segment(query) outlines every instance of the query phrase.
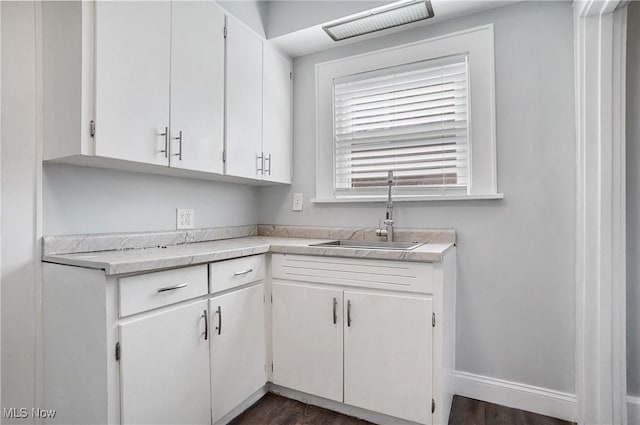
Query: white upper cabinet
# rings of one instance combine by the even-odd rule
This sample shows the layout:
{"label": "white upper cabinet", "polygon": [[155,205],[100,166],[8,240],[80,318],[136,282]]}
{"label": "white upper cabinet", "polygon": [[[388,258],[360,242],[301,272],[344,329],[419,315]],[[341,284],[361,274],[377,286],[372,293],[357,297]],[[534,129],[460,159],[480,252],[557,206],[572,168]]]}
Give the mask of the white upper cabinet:
{"label": "white upper cabinet", "polygon": [[235,18],[227,16],[227,43],[226,66],[227,71],[226,84],[227,89],[226,100],[226,175],[256,179],[262,177],[263,162],[262,157],[262,53],[263,43],[260,37]]}
{"label": "white upper cabinet", "polygon": [[168,135],[165,131],[169,124],[170,50],[171,4],[167,2],[96,2],[95,7],[95,58],[96,64],[95,87],[96,115],[95,155],[151,164],[168,165],[168,153],[164,152]]}
{"label": "white upper cabinet", "polygon": [[261,38],[233,17],[227,17],[227,46],[226,63],[227,67],[226,128],[226,174],[230,175],[280,183],[291,183],[291,72],[292,68],[291,60],[268,42],[263,42]]}
{"label": "white upper cabinet", "polygon": [[290,59],[269,43],[265,41],[263,55],[263,153],[265,160],[264,180],[282,183],[291,183],[291,152],[292,78],[292,64]]}
{"label": "white upper cabinet", "polygon": [[43,4],[43,42],[44,160],[206,179],[251,183],[258,182],[291,183],[291,61],[245,25],[211,1],[88,2],[54,2]]}
{"label": "white upper cabinet", "polygon": [[224,93],[224,15],[220,9],[211,3],[205,2],[185,2],[179,1],[172,4],[171,73],[171,114],[170,131],[171,135],[170,160],[171,167],[222,174]]}

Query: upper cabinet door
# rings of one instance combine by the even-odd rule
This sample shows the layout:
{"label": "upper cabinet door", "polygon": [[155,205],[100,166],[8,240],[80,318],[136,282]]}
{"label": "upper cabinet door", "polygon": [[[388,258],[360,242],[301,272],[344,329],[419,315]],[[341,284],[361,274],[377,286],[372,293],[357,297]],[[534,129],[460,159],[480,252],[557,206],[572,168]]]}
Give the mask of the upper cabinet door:
{"label": "upper cabinet door", "polygon": [[227,152],[226,169],[227,175],[257,179],[262,179],[263,162],[260,158],[262,150],[262,41],[258,35],[254,33],[233,17],[227,16],[226,81],[227,85],[226,106],[226,148]]}
{"label": "upper cabinet door", "polygon": [[95,18],[96,22],[96,116],[95,155],[161,165],[168,165],[168,154],[163,151],[168,141],[164,128],[169,126],[170,48],[171,3],[167,2],[96,2]]}
{"label": "upper cabinet door", "polygon": [[178,1],[172,3],[171,76],[171,167],[181,168],[206,172],[222,173],[224,90],[224,15],[218,7],[208,2],[186,2]]}
{"label": "upper cabinet door", "polygon": [[291,183],[291,147],[292,81],[291,77],[292,67],[291,60],[270,44],[265,42],[263,60],[263,150],[266,157],[264,180],[283,183]]}

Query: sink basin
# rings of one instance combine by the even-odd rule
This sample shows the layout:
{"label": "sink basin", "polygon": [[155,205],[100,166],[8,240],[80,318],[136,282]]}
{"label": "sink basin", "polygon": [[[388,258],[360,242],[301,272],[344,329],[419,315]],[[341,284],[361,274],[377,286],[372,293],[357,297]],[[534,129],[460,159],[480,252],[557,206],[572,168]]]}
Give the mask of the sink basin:
{"label": "sink basin", "polygon": [[337,241],[323,242],[324,243],[311,244],[308,246],[330,247],[372,249],[399,250],[412,250],[423,245],[423,243],[415,242],[389,242],[367,241],[345,240],[335,240]]}

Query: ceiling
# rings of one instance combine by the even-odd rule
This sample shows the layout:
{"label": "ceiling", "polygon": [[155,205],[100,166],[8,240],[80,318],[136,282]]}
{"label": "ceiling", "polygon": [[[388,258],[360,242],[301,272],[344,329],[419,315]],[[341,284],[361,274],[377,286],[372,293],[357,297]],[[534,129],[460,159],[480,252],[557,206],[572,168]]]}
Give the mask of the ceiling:
{"label": "ceiling", "polygon": [[264,23],[266,37],[277,44],[284,51],[292,57],[298,57],[318,51],[363,40],[382,36],[409,29],[432,24],[445,20],[517,2],[519,0],[431,0],[435,16],[430,19],[338,42],[334,41],[322,30],[322,26],[331,21],[392,2],[386,1],[351,0],[345,1],[321,0],[291,0],[285,1],[275,0],[266,2],[262,16]]}

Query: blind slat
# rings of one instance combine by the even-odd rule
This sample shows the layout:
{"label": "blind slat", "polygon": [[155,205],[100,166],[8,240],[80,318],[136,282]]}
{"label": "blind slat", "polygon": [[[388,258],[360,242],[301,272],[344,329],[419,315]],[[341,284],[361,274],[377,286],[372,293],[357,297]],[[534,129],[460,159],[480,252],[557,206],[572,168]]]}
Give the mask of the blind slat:
{"label": "blind slat", "polygon": [[334,81],[334,113],[335,175],[336,189],[373,188],[386,186],[388,171],[393,170],[398,186],[425,187],[449,187],[458,189],[467,185],[469,180],[467,69],[466,57],[457,57],[455,62],[442,65],[442,61],[426,62],[421,64],[376,71],[372,74],[365,74],[346,77],[344,81]]}

